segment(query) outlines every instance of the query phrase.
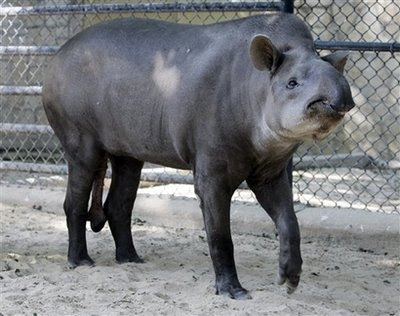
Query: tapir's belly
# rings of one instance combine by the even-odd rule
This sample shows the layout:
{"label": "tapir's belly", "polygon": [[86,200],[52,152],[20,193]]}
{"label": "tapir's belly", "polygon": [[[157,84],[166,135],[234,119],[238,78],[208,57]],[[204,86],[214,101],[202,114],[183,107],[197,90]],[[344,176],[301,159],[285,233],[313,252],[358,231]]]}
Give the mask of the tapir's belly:
{"label": "tapir's belly", "polygon": [[[95,110],[92,105],[88,106],[94,112],[91,121],[95,117],[96,124],[92,125],[93,133],[105,151],[113,155],[132,157],[139,160],[180,169],[190,169],[193,152],[189,148],[188,139],[193,130],[188,127],[186,121],[178,117],[178,121],[174,120],[176,109],[180,105],[176,103],[167,103],[157,95],[147,95],[146,102],[142,101],[145,96],[139,93],[132,97],[129,93],[121,93],[104,100],[104,105],[99,104]],[[82,119],[77,119],[79,125],[83,130]]]}
{"label": "tapir's belly", "polygon": [[191,161],[170,144],[166,144],[154,139],[150,142],[140,138],[133,139],[131,138],[125,138],[118,141],[109,141],[103,137],[102,141],[105,151],[113,155],[120,156],[125,156],[132,157],[138,160],[161,165],[168,167],[180,169],[191,169]]}
{"label": "tapir's belly", "polygon": [[[129,114],[124,115],[124,111],[121,109],[114,109],[114,114],[108,117],[103,115],[97,119],[98,124],[96,124],[91,132],[97,139],[103,149],[111,155],[132,157],[139,160],[174,168],[183,169],[191,169],[191,164],[190,154],[186,140],[186,136],[180,133],[180,129],[176,127],[169,128],[160,123],[157,116],[154,112],[143,113],[142,109],[131,109]],[[141,115],[134,115],[138,112],[142,112]],[[139,103],[136,107],[140,107]],[[82,124],[80,120],[78,124]]]}

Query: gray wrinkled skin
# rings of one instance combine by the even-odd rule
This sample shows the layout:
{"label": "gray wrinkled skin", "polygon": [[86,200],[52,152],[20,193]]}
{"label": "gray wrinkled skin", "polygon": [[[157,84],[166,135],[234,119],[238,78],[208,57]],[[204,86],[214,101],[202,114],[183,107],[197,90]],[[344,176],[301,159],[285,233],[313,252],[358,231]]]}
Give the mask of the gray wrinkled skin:
{"label": "gray wrinkled skin", "polygon": [[[200,199],[211,256],[216,276],[216,292],[238,299],[251,297],[239,282],[236,272],[230,228],[230,205],[232,194],[242,181],[246,181],[261,205],[276,223],[280,244],[278,283],[287,283],[288,292],[293,292],[299,282],[302,265],[299,228],[293,208],[292,192],[286,169],[288,161],[299,144],[307,138],[323,139],[354,105],[349,86],[342,73],[346,58],[345,54],[337,53],[322,59],[315,54],[311,35],[304,23],[293,15],[275,14],[248,18],[206,26],[182,25],[158,21],[135,19],[116,20],[96,25],[78,34],[62,47],[50,65],[43,88],[43,101],[48,120],[65,149],[69,170],[69,181],[64,205],[69,233],[68,260],[71,266],[93,263],[87,252],[85,233],[89,196],[93,192],[93,201],[89,216],[94,230],[99,231],[108,220],[116,245],[116,259],[120,262],[141,261],[134,247],[131,234],[131,214],[144,160],[172,167],[193,170],[196,193]],[[103,209],[101,204],[102,182],[107,159],[112,163],[112,183]]]}

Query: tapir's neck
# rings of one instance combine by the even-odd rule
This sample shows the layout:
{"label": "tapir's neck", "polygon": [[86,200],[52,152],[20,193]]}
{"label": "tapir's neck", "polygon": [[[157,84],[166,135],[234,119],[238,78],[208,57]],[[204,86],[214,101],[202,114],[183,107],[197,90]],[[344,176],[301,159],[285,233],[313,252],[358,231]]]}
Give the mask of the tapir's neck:
{"label": "tapir's neck", "polygon": [[232,99],[240,100],[238,110],[233,112],[238,116],[235,120],[241,124],[240,129],[246,131],[247,142],[249,143],[254,154],[257,160],[272,160],[283,161],[288,160],[296,149],[301,143],[301,141],[290,139],[276,132],[268,125],[268,121],[271,121],[269,116],[272,115],[266,107],[266,102],[273,102],[269,99],[267,87],[270,83],[268,74],[257,70],[251,65],[247,65],[246,69],[243,73],[243,67],[237,64],[234,67],[238,75],[242,70],[241,81],[233,84],[241,89],[231,89],[235,95]]}
{"label": "tapir's neck", "polygon": [[254,126],[252,137],[252,141],[257,158],[262,161],[267,160],[275,164],[279,164],[281,161],[284,165],[290,158],[301,143],[302,142],[295,142],[282,137],[278,135],[270,129],[264,120],[260,122],[258,126]]}
{"label": "tapir's neck", "polygon": [[240,149],[245,152],[246,157],[251,156],[256,168],[263,168],[266,177],[273,177],[280,173],[286,166],[288,161],[291,157],[299,144],[292,139],[287,139],[276,133],[267,124],[269,114],[265,106],[267,101],[268,93],[269,77],[268,73],[256,70],[250,60],[247,45],[242,43],[240,46],[230,50],[234,52],[230,57],[231,62],[225,65],[227,70],[231,74],[230,79],[226,84],[231,86],[224,91],[229,91],[230,95],[225,95],[223,99],[223,106],[224,119],[234,123],[230,125],[232,130],[227,131],[230,140],[236,143],[241,144]]}

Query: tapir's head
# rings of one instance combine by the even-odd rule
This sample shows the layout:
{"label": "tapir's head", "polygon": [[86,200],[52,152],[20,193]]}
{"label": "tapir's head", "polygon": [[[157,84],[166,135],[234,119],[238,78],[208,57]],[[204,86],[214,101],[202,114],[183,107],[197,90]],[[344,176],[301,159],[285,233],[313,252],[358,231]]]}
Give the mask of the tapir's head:
{"label": "tapir's head", "polygon": [[262,88],[267,89],[264,107],[267,113],[264,117],[270,131],[279,136],[296,141],[301,141],[308,138],[321,139],[328,135],[331,130],[337,125],[346,113],[354,107],[354,103],[348,82],[342,75],[347,58],[347,53],[341,52],[336,52],[321,58],[317,55],[312,47],[300,46],[283,50],[277,48],[266,35],[257,35],[251,40],[250,51],[250,57],[255,68],[262,71],[269,77],[269,84]]}

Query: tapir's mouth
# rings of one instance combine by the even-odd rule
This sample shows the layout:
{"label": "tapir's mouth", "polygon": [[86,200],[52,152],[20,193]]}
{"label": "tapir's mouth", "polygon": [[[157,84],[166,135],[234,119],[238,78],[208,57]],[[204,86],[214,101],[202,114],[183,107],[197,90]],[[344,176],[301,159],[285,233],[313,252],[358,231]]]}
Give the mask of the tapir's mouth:
{"label": "tapir's mouth", "polygon": [[311,115],[315,115],[320,114],[328,116],[333,116],[333,118],[341,118],[355,106],[354,100],[350,97],[336,97],[338,96],[331,97],[324,95],[319,95],[315,99],[311,99],[306,108],[307,112]]}
{"label": "tapir's mouth", "polygon": [[306,117],[309,122],[310,132],[309,136],[316,140],[321,140],[327,137],[343,118],[347,111],[338,108],[333,105],[328,98],[324,97],[320,97],[315,99],[308,104],[306,108]]}
{"label": "tapir's mouth", "polygon": [[324,118],[328,118],[334,121],[342,119],[346,112],[348,111],[344,110],[338,110],[338,108],[334,106],[333,105],[328,98],[319,98],[307,104],[307,113],[308,113],[310,117],[314,118],[315,117],[318,119]]}
{"label": "tapir's mouth", "polygon": [[329,106],[330,101],[326,98],[321,98],[317,99],[308,104],[307,109],[310,110],[317,108],[318,108],[322,105],[323,106]]}

